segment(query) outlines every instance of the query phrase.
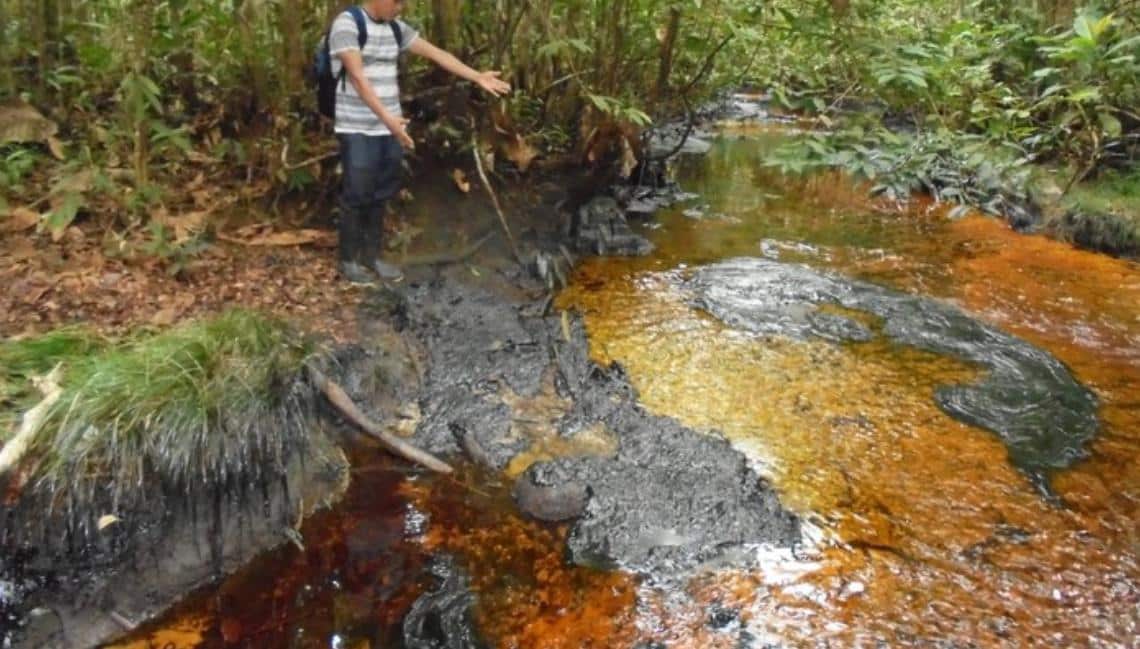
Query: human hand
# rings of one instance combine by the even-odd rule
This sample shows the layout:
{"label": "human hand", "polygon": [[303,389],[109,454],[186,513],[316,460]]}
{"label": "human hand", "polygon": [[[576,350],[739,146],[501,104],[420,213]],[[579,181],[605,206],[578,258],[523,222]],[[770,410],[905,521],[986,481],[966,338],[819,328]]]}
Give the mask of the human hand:
{"label": "human hand", "polygon": [[407,132],[406,128],[410,121],[409,119],[401,117],[387,122],[386,125],[391,133],[406,151],[414,150],[415,146],[414,141]]}
{"label": "human hand", "polygon": [[480,73],[475,77],[474,82],[487,92],[498,97],[510,92],[511,86],[506,82],[499,78],[501,73],[497,71],[485,71]]}

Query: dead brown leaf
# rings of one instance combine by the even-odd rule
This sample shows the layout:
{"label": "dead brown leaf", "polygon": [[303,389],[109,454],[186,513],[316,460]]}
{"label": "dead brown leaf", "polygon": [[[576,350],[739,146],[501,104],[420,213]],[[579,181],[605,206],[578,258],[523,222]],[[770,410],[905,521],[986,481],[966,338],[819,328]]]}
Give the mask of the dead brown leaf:
{"label": "dead brown leaf", "polygon": [[52,237],[54,241],[58,241],[61,239],[66,239],[66,241],[72,244],[80,244],[85,242],[86,236],[82,229],[74,225],[68,227],[59,233],[58,239],[55,232],[52,233]]}
{"label": "dead brown leaf", "polygon": [[150,320],[151,324],[158,326],[168,326],[174,323],[178,317],[177,309],[173,307],[164,307],[154,314]]}
{"label": "dead brown leaf", "polygon": [[94,186],[95,175],[93,169],[87,168],[62,178],[52,189],[50,193],[54,197],[63,197],[69,194],[82,194],[90,190]]}
{"label": "dead brown leaf", "polygon": [[504,153],[507,158],[513,162],[520,171],[526,172],[533,161],[538,155],[538,151],[528,143],[522,135],[516,133],[513,137],[504,147]]}
{"label": "dead brown leaf", "polygon": [[19,237],[9,237],[5,247],[5,257],[8,264],[14,264],[30,260],[37,259],[39,255],[31,238],[24,236]]}
{"label": "dead brown leaf", "polygon": [[53,288],[52,284],[48,283],[45,283],[34,286],[28,286],[23,298],[27,303],[34,304],[38,302],[47,292]]}
{"label": "dead brown leaf", "polygon": [[205,176],[204,172],[199,172],[195,177],[185,188],[186,191],[192,192],[200,188],[204,185],[205,181]]}
{"label": "dead brown leaf", "polygon": [[0,145],[11,143],[40,142],[46,142],[58,133],[58,125],[44,116],[32,106],[25,104],[0,106]]}
{"label": "dead brown leaf", "polygon": [[59,160],[64,160],[66,156],[62,141],[55,137],[49,137],[47,140],[48,147],[54,157]]}
{"label": "dead brown leaf", "polygon": [[621,140],[622,157],[621,164],[621,178],[629,178],[639,162],[630,143],[628,138],[624,137]]}
{"label": "dead brown leaf", "polygon": [[203,208],[209,205],[212,201],[213,195],[211,191],[206,189],[199,189],[189,192],[195,205],[200,208]]}
{"label": "dead brown leaf", "polygon": [[23,463],[8,476],[8,480],[6,485],[4,485],[3,494],[0,500],[3,504],[10,507],[16,505],[20,499],[29,480],[42,460],[39,458]]}
{"label": "dead brown leaf", "polygon": [[16,207],[9,210],[2,221],[0,221],[0,231],[5,233],[18,232],[26,230],[36,226],[40,220],[40,213],[25,207]]}
{"label": "dead brown leaf", "polygon": [[335,245],[335,233],[327,231],[314,229],[302,229],[278,232],[268,231],[245,237],[241,236],[243,228],[234,233],[238,236],[219,233],[218,238],[229,242],[247,246],[294,246],[314,244],[322,246]]}
{"label": "dead brown leaf", "polygon": [[152,221],[156,221],[174,232],[175,243],[181,244],[200,234],[205,230],[212,212],[208,209],[189,212],[173,216],[168,213],[165,208],[160,208],[151,215]]}
{"label": "dead brown leaf", "polygon": [[468,181],[464,172],[460,168],[455,168],[452,172],[451,176],[457,188],[465,194],[470,192],[471,188],[470,182]]}

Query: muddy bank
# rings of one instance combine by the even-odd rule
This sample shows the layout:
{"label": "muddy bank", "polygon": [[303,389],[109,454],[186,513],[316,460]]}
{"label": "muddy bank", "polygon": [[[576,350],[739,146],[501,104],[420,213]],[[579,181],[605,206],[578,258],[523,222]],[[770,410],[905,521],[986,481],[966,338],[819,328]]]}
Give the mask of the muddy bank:
{"label": "muddy bank", "polygon": [[[302,543],[296,531],[306,517],[337,502],[348,487],[349,463],[341,448],[359,446],[361,436],[341,422],[335,412],[321,399],[303,374],[279,388],[285,397],[278,408],[262,408],[248,426],[261,426],[277,445],[228,451],[225,480],[215,483],[200,481],[182,488],[175,485],[151,457],[140,455],[140,488],[146,497],[118,499],[99,483],[86,502],[66,498],[44,483],[32,482],[18,500],[0,507],[0,641],[16,647],[88,647],[107,642],[166,610],[188,592],[234,572],[265,551],[289,543]],[[398,340],[379,331],[365,331],[366,345],[351,345],[312,361],[343,383],[358,400],[366,397],[374,412],[393,408],[407,362]],[[215,422],[228,440],[245,440],[230,422]]]}
{"label": "muddy bank", "polygon": [[515,303],[453,281],[443,279],[409,289],[407,294],[410,328],[428,349],[429,359],[420,401],[423,417],[412,440],[432,452],[448,455],[463,454],[492,469],[518,475],[515,496],[523,510],[543,520],[574,520],[568,541],[571,560],[581,565],[616,567],[653,573],[684,569],[740,546],[764,543],[787,547],[798,539],[798,521],[782,508],[770,487],[747,466],[743,456],[722,439],[684,428],[673,420],[647,414],[619,366],[601,367],[589,360],[586,334],[578,317],[536,313],[542,303]]}
{"label": "muddy bank", "polygon": [[1067,211],[1060,217],[1048,223],[1048,231],[1058,238],[1072,243],[1082,248],[1121,257],[1140,257],[1140,227],[1136,219],[1117,214],[1076,209]]}
{"label": "muddy bank", "polygon": [[[0,631],[5,646],[50,649],[67,649],[96,646],[120,636],[166,610],[188,592],[240,568],[264,550],[290,542],[300,520],[339,497],[347,486],[347,462],[338,448],[325,438],[316,437],[305,457],[293,456],[281,480],[220,495],[193,511],[187,503],[170,500],[171,512],[153,513],[151,521],[129,532],[129,540],[93,542],[68,554],[48,553],[45,548],[27,548],[6,555],[0,575],[0,597],[8,596]],[[139,526],[138,518],[126,518],[116,526]],[[107,538],[116,536],[115,530],[106,529]]]}
{"label": "muddy bank", "polygon": [[[974,319],[952,305],[928,298],[914,296],[802,266],[751,258],[740,258],[700,268],[685,285],[693,294],[693,303],[730,325],[761,334],[820,338],[839,343],[860,343],[881,335],[896,343],[955,357],[983,367],[987,372],[974,384],[940,386],[934,397],[940,407],[952,417],[996,433],[1008,447],[1010,461],[1045,489],[1049,472],[1069,467],[1087,455],[1085,444],[1098,432],[1097,399],[1089,389],[1078,383],[1062,363],[1044,350]],[[869,313],[875,320],[868,325],[856,315]],[[828,306],[852,310],[855,314],[827,310]]]}
{"label": "muddy bank", "polygon": [[[399,435],[461,467],[460,476],[435,487],[451,493],[471,489],[477,504],[461,498],[446,507],[519,508],[539,521],[569,522],[567,547],[550,547],[548,552],[568,563],[606,570],[619,567],[662,578],[709,561],[729,565],[750,562],[755,545],[790,546],[799,540],[798,521],[781,507],[773,491],[727,442],[644,412],[620,367],[600,367],[589,360],[586,335],[577,316],[547,311],[548,303],[535,281],[506,263],[476,279],[462,266],[414,276],[405,286],[365,294],[361,306],[375,331],[399,332],[404,346],[355,347],[340,354],[346,388],[365,409]],[[257,646],[278,646],[291,636],[328,642],[363,636],[416,648],[489,646],[476,617],[481,595],[464,569],[475,559],[438,554],[429,558],[416,540],[452,523],[446,512],[419,510],[403,502],[400,490],[421,483],[416,468],[376,475],[366,452],[355,463],[354,483],[343,503],[305,531],[303,553],[288,547],[271,555],[302,570],[298,576],[276,567],[260,578],[244,577],[247,587],[221,586],[227,629]],[[246,587],[262,588],[275,582],[273,599],[244,604]],[[268,601],[287,607],[264,621]],[[206,645],[226,635],[221,626],[208,632]],[[461,520],[484,517],[486,513],[451,514]],[[561,545],[561,533],[548,533],[549,541]]]}
{"label": "muddy bank", "polygon": [[[405,285],[362,293],[359,308],[360,342],[337,351],[334,375],[370,416],[422,448],[457,463],[473,462],[512,483],[517,506],[538,520],[571,522],[566,559],[578,565],[666,576],[717,558],[730,563],[749,554],[735,550],[760,544],[788,547],[799,540],[798,521],[781,507],[773,491],[727,442],[644,412],[620,366],[600,367],[589,360],[586,333],[576,315],[549,311],[550,302],[532,268],[522,269],[493,249],[475,261],[483,271],[476,276],[465,266],[413,268]],[[301,511],[326,502],[345,487],[347,464],[319,462],[317,448],[290,464],[289,488],[264,493],[252,488],[241,498],[223,498],[217,511],[180,516],[131,542],[141,550],[133,562],[107,553],[88,555],[64,572],[41,556],[8,583],[25,590],[12,607],[20,628],[13,638],[16,647],[84,647],[102,643],[159,614],[185,593],[234,570],[268,548],[318,542],[295,534]],[[441,646],[440,625],[447,629],[448,646],[480,646],[479,634],[470,613],[478,598],[461,572],[442,555],[426,572],[413,570],[399,579],[432,583],[402,614],[402,642],[409,647]],[[330,432],[315,435],[335,450],[337,441],[361,442],[360,436],[327,411],[312,423],[327,422]]]}

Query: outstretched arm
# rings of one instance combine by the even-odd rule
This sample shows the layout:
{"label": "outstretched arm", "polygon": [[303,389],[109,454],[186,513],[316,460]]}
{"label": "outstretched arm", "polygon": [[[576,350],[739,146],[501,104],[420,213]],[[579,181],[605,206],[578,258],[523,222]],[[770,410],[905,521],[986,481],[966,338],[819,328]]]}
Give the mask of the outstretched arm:
{"label": "outstretched arm", "polygon": [[447,71],[461,78],[471,81],[489,93],[495,96],[501,96],[509,92],[511,88],[509,84],[499,78],[500,73],[496,71],[486,71],[482,72],[472,69],[450,53],[435,46],[420,36],[414,40],[408,48],[410,52],[428,59]]}

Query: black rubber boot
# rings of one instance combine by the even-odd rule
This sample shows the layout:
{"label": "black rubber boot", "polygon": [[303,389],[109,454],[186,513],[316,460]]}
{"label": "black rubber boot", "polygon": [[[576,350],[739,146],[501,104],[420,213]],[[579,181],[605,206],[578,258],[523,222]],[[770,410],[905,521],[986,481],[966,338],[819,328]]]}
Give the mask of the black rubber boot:
{"label": "black rubber boot", "polygon": [[375,285],[374,278],[367,268],[360,263],[365,244],[360,210],[349,208],[341,207],[338,233],[338,269],[342,278],[353,284],[362,285]]}
{"label": "black rubber boot", "polygon": [[382,204],[375,218],[364,218],[361,223],[363,232],[362,245],[359,258],[362,265],[374,273],[382,280],[389,282],[400,282],[403,278],[403,273],[399,268],[381,260],[380,255],[383,237],[383,219],[384,208]]}

